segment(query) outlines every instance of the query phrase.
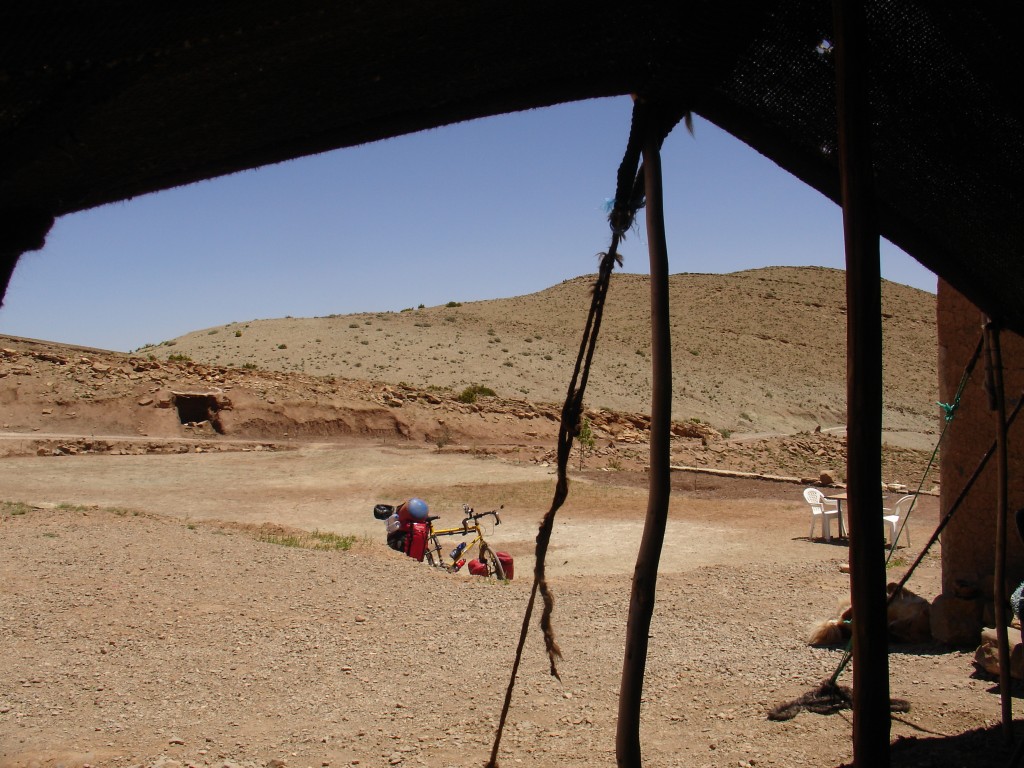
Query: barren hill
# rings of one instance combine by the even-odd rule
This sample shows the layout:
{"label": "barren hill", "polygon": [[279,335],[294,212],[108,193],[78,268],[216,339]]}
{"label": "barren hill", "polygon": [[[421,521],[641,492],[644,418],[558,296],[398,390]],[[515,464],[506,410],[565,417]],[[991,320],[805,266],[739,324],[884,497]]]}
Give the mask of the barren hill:
{"label": "barren hill", "polygon": [[[589,303],[593,276],[581,276],[528,296],[381,312],[322,317],[252,320],[199,330],[138,352],[211,364],[341,377],[456,391],[477,382],[503,396],[541,402],[562,401]],[[673,341],[674,417],[677,421],[699,420],[727,433],[792,432],[845,424],[845,308],[844,272],[823,268],[771,267],[726,275],[678,274],[670,278]],[[889,442],[922,448],[931,442],[936,426],[937,377],[934,294],[884,281],[885,391],[884,424]],[[613,280],[587,398],[589,407],[643,413],[650,411],[649,277],[618,273]]]}

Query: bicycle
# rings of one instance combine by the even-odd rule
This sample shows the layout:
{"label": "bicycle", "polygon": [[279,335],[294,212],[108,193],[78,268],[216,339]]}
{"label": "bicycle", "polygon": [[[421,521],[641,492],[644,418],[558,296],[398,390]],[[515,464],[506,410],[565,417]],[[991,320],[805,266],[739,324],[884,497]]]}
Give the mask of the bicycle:
{"label": "bicycle", "polygon": [[[423,560],[433,567],[443,568],[449,572],[458,572],[466,562],[465,556],[476,548],[479,552],[478,560],[482,563],[486,572],[482,575],[493,576],[502,581],[507,579],[504,567],[501,560],[485,541],[479,520],[492,515],[496,525],[500,525],[501,521],[497,509],[482,513],[476,513],[468,504],[463,504],[463,512],[465,516],[460,527],[437,529],[433,524],[440,516],[429,516],[425,519],[428,525],[427,546]],[[440,538],[459,536],[466,537],[472,535],[473,539],[468,542],[461,542],[445,557]]]}

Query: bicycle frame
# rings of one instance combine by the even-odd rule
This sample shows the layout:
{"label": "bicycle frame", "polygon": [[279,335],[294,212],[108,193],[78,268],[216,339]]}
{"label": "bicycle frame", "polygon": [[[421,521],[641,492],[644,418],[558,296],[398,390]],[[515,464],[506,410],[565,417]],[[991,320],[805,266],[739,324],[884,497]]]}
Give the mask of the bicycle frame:
{"label": "bicycle frame", "polygon": [[[497,560],[484,538],[479,519],[490,515],[494,516],[496,525],[501,522],[496,510],[477,514],[467,505],[462,505],[465,516],[460,527],[434,529],[433,521],[438,518],[428,518],[429,529],[427,538],[428,544],[424,559],[432,566],[444,568],[450,572],[458,571],[466,558],[474,549],[478,549],[480,559],[484,560],[488,553]],[[440,540],[443,537],[453,537],[460,536],[464,538],[471,535],[474,537],[453,558],[450,553],[445,553]],[[504,573],[499,573],[500,578],[504,577]]]}

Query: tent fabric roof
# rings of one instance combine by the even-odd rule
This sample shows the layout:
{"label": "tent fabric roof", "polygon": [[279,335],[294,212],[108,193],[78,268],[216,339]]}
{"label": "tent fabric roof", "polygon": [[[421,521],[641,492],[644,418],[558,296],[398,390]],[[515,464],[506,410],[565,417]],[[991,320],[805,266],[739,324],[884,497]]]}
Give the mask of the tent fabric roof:
{"label": "tent fabric roof", "polygon": [[[231,0],[161,4],[121,0],[89,1],[17,0],[0,6],[0,224],[56,216],[231,172],[482,116],[589,98],[638,92],[679,103],[726,129],[829,197],[838,201],[835,92],[830,3],[819,0],[653,2],[469,3],[460,0],[324,3],[319,0]],[[1017,332],[1024,332],[1024,200],[1021,192],[1024,134],[1019,86],[1022,60],[1015,44],[1023,14],[1017,4],[986,2],[953,5],[926,0],[868,0],[869,85],[878,212],[882,233]],[[607,158],[611,178],[619,158]]]}

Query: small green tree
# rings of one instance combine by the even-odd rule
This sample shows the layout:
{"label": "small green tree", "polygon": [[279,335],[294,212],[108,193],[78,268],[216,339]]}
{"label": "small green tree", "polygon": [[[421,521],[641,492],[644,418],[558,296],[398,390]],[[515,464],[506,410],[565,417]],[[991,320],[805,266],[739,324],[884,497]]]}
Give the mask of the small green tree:
{"label": "small green tree", "polygon": [[581,422],[579,432],[577,438],[579,442],[580,470],[584,468],[584,460],[586,455],[593,452],[596,442],[590,421],[585,416]]}

